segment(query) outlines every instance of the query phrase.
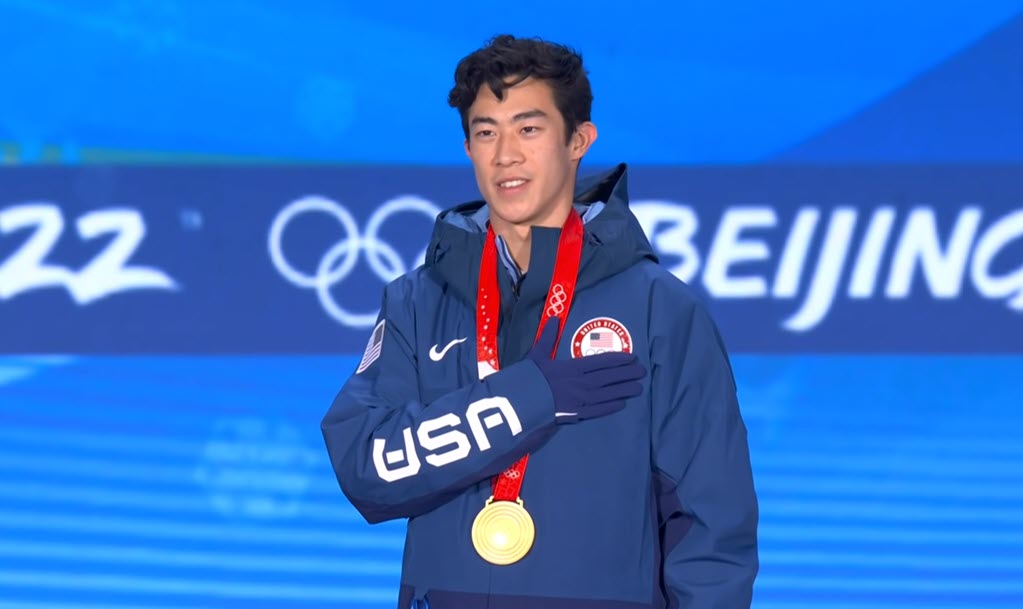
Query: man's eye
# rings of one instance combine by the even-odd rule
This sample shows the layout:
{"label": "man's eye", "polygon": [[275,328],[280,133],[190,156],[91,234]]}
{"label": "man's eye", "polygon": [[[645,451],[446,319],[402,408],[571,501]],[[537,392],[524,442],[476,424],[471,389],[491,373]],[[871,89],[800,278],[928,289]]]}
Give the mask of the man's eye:
{"label": "man's eye", "polygon": [[527,134],[534,133],[539,131],[539,128],[535,126],[526,126],[522,128],[522,132]]}
{"label": "man's eye", "polygon": [[492,135],[494,131],[490,130],[481,130],[476,133],[477,138],[478,137],[488,137]]}

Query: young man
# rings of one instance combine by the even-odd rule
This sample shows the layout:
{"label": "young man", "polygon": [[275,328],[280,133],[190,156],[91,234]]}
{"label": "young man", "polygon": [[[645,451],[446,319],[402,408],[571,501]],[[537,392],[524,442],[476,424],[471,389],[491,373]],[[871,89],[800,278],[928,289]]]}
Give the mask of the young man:
{"label": "young man", "polygon": [[589,115],[592,97],[580,56],[559,45],[502,35],[459,62],[449,101],[461,114],[466,146],[484,200],[455,207],[439,215],[424,265],[386,287],[380,318],[356,373],[346,383],[323,420],[322,429],[333,466],[344,493],[369,522],[409,519],[398,608],[550,608],[627,609],[675,607],[698,609],[749,607],[757,568],[757,511],[746,438],[728,358],[713,322],[690,289],[659,266],[638,223],[627,207],[625,166],[576,185],[578,164],[598,135]]}

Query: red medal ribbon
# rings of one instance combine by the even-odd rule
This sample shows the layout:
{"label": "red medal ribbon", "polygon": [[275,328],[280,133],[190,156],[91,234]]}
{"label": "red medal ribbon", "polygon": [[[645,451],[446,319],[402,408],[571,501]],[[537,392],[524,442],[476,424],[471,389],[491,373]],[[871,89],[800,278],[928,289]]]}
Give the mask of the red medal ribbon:
{"label": "red medal ribbon", "polygon": [[[555,355],[567,318],[574,294],[581,256],[583,241],[583,223],[578,213],[573,209],[569,214],[561,232],[553,274],[540,324],[534,342],[538,339],[547,321],[552,317],[559,317],[558,337],[551,358]],[[477,300],[477,356],[480,378],[499,369],[497,337],[498,317],[500,313],[500,292],[497,279],[497,257],[496,237],[492,228],[488,228],[487,237],[481,260]],[[511,467],[492,479],[494,501],[514,501],[518,499],[530,455],[526,454]]]}

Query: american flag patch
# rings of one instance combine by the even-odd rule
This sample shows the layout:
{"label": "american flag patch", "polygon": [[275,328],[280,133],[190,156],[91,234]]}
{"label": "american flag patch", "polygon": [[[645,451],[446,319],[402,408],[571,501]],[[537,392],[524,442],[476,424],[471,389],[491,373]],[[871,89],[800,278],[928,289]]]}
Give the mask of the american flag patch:
{"label": "american flag patch", "polygon": [[356,374],[362,373],[380,357],[381,353],[384,334],[385,320],[381,320],[374,329],[366,347],[363,357],[357,370]]}
{"label": "american flag patch", "polygon": [[580,326],[573,335],[571,357],[578,358],[616,351],[627,353],[633,353],[632,337],[627,328],[618,320],[608,317],[596,317],[587,321]]}

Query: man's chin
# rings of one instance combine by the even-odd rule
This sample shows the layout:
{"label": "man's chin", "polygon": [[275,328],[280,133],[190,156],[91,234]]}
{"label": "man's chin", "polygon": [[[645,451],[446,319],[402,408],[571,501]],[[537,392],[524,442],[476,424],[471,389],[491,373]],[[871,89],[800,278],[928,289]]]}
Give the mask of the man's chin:
{"label": "man's chin", "polygon": [[491,216],[496,218],[502,223],[509,225],[529,225],[534,216],[523,209],[508,208],[511,206],[490,203]]}

